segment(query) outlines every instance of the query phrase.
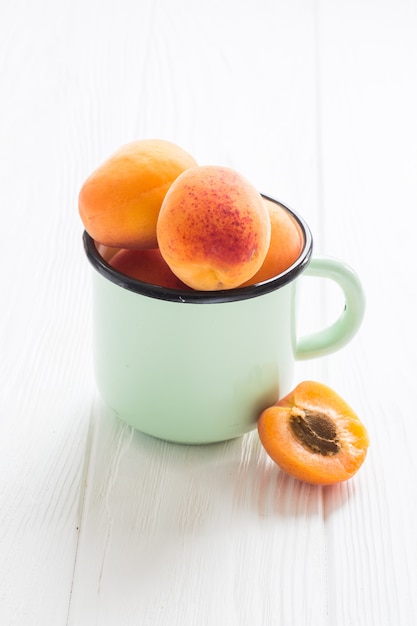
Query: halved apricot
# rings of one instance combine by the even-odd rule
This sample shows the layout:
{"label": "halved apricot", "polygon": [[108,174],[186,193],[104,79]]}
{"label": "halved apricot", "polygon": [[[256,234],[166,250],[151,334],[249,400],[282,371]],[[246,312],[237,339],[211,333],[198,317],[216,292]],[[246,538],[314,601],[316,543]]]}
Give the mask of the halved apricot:
{"label": "halved apricot", "polygon": [[337,393],[322,383],[311,381],[304,381],[274,405],[264,410],[258,419],[258,431],[261,443],[271,458],[282,470],[298,479],[309,483],[326,485],[333,484],[349,479],[356,473],[365,459],[369,443],[367,430],[353,410]]}

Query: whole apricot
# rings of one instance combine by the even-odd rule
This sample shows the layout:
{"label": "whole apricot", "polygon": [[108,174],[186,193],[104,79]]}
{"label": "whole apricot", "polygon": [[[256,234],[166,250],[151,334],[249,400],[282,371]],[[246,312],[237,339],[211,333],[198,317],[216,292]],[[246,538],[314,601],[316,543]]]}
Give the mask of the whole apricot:
{"label": "whole apricot", "polygon": [[301,228],[289,211],[279,204],[270,200],[266,199],[264,201],[268,209],[271,223],[271,238],[269,248],[263,264],[253,277],[241,286],[245,286],[262,282],[278,275],[290,267],[298,258],[301,253],[304,242],[304,238]]}
{"label": "whole apricot", "polygon": [[146,139],[132,142],[121,147],[92,173],[82,185],[79,195],[79,212],[86,231],[96,242],[109,246],[125,248],[157,248],[156,225],[159,211],[166,193],[173,181],[186,169],[197,165],[195,159],[179,146],[168,141],[156,139]]}
{"label": "whole apricot", "polygon": [[194,167],[182,173],[172,184],[163,201],[157,224],[157,237],[161,254],[172,270],[184,283],[197,290],[218,290],[235,288],[253,276],[261,266],[268,250],[271,234],[271,225],[267,207],[258,191],[242,176],[231,168],[212,165]]}
{"label": "whole apricot", "polygon": [[164,260],[159,249],[121,249],[109,260],[109,264],[118,271],[128,276],[151,284],[169,288],[183,290],[189,290],[189,287],[180,281],[178,277],[174,274]]}
{"label": "whole apricot", "polygon": [[349,479],[358,471],[366,456],[369,444],[367,430],[353,410],[336,392],[325,385],[312,381],[303,381],[291,392],[274,405],[264,410],[258,419],[258,431],[261,443],[269,455],[282,470],[300,480],[314,484],[333,484]]}

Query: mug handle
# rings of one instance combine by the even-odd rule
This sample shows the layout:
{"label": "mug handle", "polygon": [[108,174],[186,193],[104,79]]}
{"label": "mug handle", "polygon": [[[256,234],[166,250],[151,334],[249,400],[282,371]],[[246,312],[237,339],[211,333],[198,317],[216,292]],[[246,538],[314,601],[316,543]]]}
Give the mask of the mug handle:
{"label": "mug handle", "polygon": [[339,260],[328,257],[318,257],[312,259],[305,270],[304,275],[331,279],[341,287],[345,298],[345,304],[344,309],[339,318],[331,325],[317,332],[302,337],[297,341],[295,353],[296,360],[304,360],[323,356],[338,350],[348,343],[356,333],[362,322],[365,310],[365,295],[358,276],[351,267]]}

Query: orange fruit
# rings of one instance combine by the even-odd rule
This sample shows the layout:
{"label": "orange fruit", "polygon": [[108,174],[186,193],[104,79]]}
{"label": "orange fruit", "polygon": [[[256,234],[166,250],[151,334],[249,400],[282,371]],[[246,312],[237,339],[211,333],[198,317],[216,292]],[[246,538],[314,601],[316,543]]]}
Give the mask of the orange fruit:
{"label": "orange fruit", "polygon": [[304,381],[275,405],[264,410],[258,419],[258,431],[261,443],[269,455],[282,470],[300,480],[315,484],[334,484],[351,478],[358,470],[366,457],[369,441],[367,430],[351,407],[334,391],[321,383],[310,381]]}
{"label": "orange fruit", "polygon": [[197,165],[195,159],[187,152],[175,144],[164,140],[154,139],[146,139],[132,142],[123,146],[112,155],[89,176],[82,186],[79,195],[79,212],[86,231],[97,242],[108,246],[124,248],[157,248],[156,225],[159,212],[166,193],[174,180],[186,169]]}

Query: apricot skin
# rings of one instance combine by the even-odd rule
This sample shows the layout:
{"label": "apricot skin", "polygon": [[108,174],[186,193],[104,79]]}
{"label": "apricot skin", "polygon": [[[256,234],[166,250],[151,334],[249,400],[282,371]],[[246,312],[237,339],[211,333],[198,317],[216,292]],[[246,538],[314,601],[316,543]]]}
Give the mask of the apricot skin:
{"label": "apricot skin", "polygon": [[260,194],[247,180],[231,168],[210,165],[191,168],[179,176],[167,192],[161,208],[157,224],[157,238],[162,255],[175,274],[185,283],[196,290],[218,290],[238,287],[256,273],[264,261],[270,243],[271,227],[268,211]]}
{"label": "apricot skin", "polygon": [[[365,459],[369,443],[368,435],[365,427],[349,405],[334,391],[323,384],[311,381],[303,381],[294,390],[274,405],[264,410],[258,419],[258,431],[261,443],[270,457],[283,471],[300,480],[312,484],[331,485],[351,478],[358,470]],[[303,416],[307,413],[317,415],[320,420],[324,417],[331,422],[334,432],[324,443],[322,452],[312,451],[310,444],[306,445],[290,425],[295,415]],[[332,438],[334,446],[333,450],[328,444]],[[322,445],[318,437],[318,449]],[[319,435],[323,437],[323,431]]]}
{"label": "apricot skin", "polygon": [[241,286],[245,286],[263,282],[276,276],[288,269],[299,257],[303,249],[304,239],[302,231],[300,226],[288,211],[282,206],[272,201],[265,199],[265,203],[268,209],[271,223],[271,237],[269,249],[262,265],[255,275]]}
{"label": "apricot skin", "polygon": [[156,225],[159,211],[166,193],[173,181],[186,169],[198,165],[193,157],[177,145],[167,141],[156,139],[146,139],[132,142],[121,147],[92,173],[82,185],[79,195],[79,213],[86,230],[95,241],[108,246],[124,248],[157,248]]}
{"label": "apricot skin", "polygon": [[180,281],[172,272],[160,253],[159,249],[144,250],[128,249],[123,249],[119,251],[110,259],[109,264],[118,271],[128,276],[151,284],[178,290],[189,290],[189,287]]}

